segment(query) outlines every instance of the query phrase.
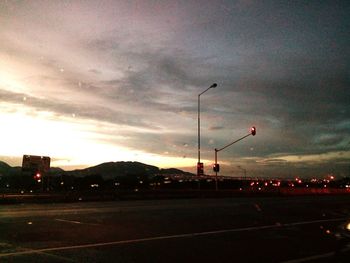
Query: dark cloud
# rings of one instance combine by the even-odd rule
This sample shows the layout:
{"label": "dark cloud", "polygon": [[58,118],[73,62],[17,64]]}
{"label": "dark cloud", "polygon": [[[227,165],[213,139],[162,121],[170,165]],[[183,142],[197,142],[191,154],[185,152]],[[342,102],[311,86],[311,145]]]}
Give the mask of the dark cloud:
{"label": "dark cloud", "polygon": [[[247,134],[252,125],[257,126],[257,135],[249,138],[220,153],[221,157],[233,162],[237,159],[245,160],[246,164],[277,168],[310,170],[319,167],[330,169],[332,163],[339,168],[348,158],[330,158],[326,166],[300,160],[300,165],[287,162],[281,157],[293,155],[304,156],[348,151],[350,126],[349,35],[349,4],[345,1],[325,1],[318,3],[303,1],[288,3],[249,1],[216,1],[176,3],[169,2],[140,4],[141,8],[136,8],[134,3],[113,3],[108,1],[97,5],[91,2],[63,4],[41,3],[40,12],[36,3],[21,3],[1,4],[4,8],[0,12],[0,22],[7,25],[0,34],[0,56],[4,53],[11,58],[8,63],[17,60],[39,69],[16,78],[29,86],[27,94],[0,90],[1,101],[25,105],[36,110],[50,111],[63,116],[74,114],[81,118],[134,127],[133,131],[118,131],[118,135],[124,136],[125,141],[117,143],[112,131],[100,131],[107,134],[106,141],[151,153],[195,157],[197,138],[197,95],[215,82],[219,86],[201,97],[201,119],[203,158],[213,159],[213,149],[224,145]],[[248,162],[249,157],[262,162]],[[5,66],[13,70],[17,65]]]}
{"label": "dark cloud", "polygon": [[280,165],[285,166],[287,163],[287,161],[283,159],[278,159],[270,158],[272,159],[267,159],[259,161],[259,165],[261,165],[266,166],[264,165],[271,166],[282,166]]}
{"label": "dark cloud", "polygon": [[222,126],[212,126],[208,128],[210,129],[209,130],[215,131],[213,130],[220,130],[225,128]]}

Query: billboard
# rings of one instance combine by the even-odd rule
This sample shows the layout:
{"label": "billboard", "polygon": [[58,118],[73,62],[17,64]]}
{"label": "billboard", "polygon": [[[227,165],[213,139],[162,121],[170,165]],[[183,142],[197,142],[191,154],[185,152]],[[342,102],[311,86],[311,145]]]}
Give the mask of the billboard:
{"label": "billboard", "polygon": [[27,155],[23,155],[22,168],[23,171],[29,171],[34,172],[45,173],[49,172],[50,168],[50,157],[45,156]]}

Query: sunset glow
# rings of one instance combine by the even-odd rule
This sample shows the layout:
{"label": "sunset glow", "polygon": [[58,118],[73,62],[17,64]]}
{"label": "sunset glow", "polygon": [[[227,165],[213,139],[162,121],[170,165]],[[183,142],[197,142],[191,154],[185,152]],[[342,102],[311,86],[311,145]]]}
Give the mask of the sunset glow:
{"label": "sunset glow", "polygon": [[239,173],[236,167],[241,166],[253,175],[287,175],[336,173],[345,176],[349,159],[349,131],[350,127],[348,75],[349,64],[346,51],[349,45],[345,27],[348,16],[341,5],[308,3],[307,7],[297,3],[276,5],[253,1],[210,1],[181,3],[176,1],[0,1],[0,159],[12,165],[20,165],[23,154],[46,155],[52,157],[52,165],[67,169],[90,166],[109,161],[136,161],[162,167],[180,167],[193,172],[197,162],[197,96],[215,82],[219,86],[201,97],[201,155],[206,168],[212,166],[215,150],[247,134],[252,126],[257,126],[257,136],[251,136],[220,153],[219,158],[223,174]]}

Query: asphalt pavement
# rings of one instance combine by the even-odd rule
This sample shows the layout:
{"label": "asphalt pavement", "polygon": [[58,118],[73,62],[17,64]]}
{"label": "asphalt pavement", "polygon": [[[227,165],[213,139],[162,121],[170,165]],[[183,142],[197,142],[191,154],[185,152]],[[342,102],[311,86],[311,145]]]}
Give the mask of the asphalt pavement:
{"label": "asphalt pavement", "polygon": [[349,240],[347,231],[344,227],[350,218],[350,196],[295,196],[293,197],[255,197],[243,198],[189,199],[103,202],[83,202],[69,203],[0,205],[0,262],[291,262],[349,262]]}

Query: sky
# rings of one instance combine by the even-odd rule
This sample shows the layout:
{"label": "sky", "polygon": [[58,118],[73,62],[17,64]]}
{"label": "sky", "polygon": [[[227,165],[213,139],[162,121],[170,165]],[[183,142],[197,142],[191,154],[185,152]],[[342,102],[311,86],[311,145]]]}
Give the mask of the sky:
{"label": "sky", "polygon": [[110,161],[137,161],[165,168],[173,167],[195,172],[197,160],[197,133],[198,95],[214,83],[218,85],[201,96],[201,157],[207,174],[213,174],[214,151],[248,134],[251,126],[256,126],[257,136],[250,136],[218,153],[218,161],[221,165],[221,174],[239,176],[245,171],[248,176],[280,177],[337,175],[341,176],[350,175],[350,91],[349,87],[350,1],[263,1],[247,0],[231,1],[177,0],[91,1],[9,1],[1,0],[0,8],[0,159],[12,165],[20,165],[24,154],[51,156],[51,166],[58,166],[68,170],[86,167]]}

